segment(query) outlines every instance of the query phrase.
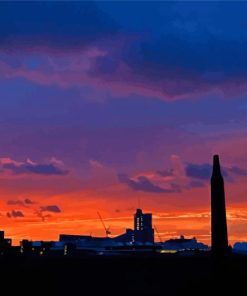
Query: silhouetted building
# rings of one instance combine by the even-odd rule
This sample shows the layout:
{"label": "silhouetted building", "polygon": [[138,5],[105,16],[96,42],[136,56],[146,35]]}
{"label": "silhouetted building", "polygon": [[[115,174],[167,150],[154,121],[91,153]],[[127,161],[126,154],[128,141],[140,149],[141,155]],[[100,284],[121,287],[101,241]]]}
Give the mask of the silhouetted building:
{"label": "silhouetted building", "polygon": [[30,253],[32,250],[32,241],[30,241],[26,239],[25,239],[21,241],[20,242],[20,251],[22,254],[26,253]]}
{"label": "silhouetted building", "polygon": [[79,241],[88,241],[92,239],[92,236],[88,235],[76,235],[64,234],[60,234],[59,236],[59,240],[60,242],[71,243],[77,243]]}
{"label": "silhouetted building", "polygon": [[137,210],[134,216],[134,230],[128,228],[125,233],[119,235],[114,237],[95,237],[88,235],[78,235],[60,234],[59,238],[59,242],[63,242],[65,244],[66,254],[71,250],[73,251],[82,249],[86,250],[93,249],[101,250],[99,249],[127,246],[131,246],[137,244],[154,244],[154,231],[152,227],[152,213],[144,214],[141,209],[137,209]]}
{"label": "silhouetted building", "polygon": [[11,249],[12,244],[12,240],[8,238],[5,238],[4,235],[4,231],[0,231],[0,254],[3,254],[10,249]]}
{"label": "silhouetted building", "polygon": [[228,248],[227,222],[226,217],[225,194],[224,189],[224,181],[221,172],[219,159],[219,155],[214,155],[213,160],[213,170],[211,180],[211,241],[212,253],[216,255],[222,255],[228,252]]}
{"label": "silhouetted building", "polygon": [[194,237],[190,239],[189,238],[185,238],[182,234],[180,237],[180,238],[169,239],[162,244],[163,249],[168,250],[184,251],[185,250],[207,250],[209,249],[208,246],[202,243],[198,242],[196,238]]}
{"label": "silhouetted building", "polygon": [[119,241],[119,243],[128,244],[132,244],[134,241],[134,232],[133,230],[128,228],[127,230],[126,228],[126,232],[113,238],[113,241],[118,243]]}
{"label": "silhouetted building", "polygon": [[137,209],[135,214],[134,217],[134,242],[137,243],[154,243],[154,230],[152,227],[152,213],[144,214],[141,209]]}
{"label": "silhouetted building", "polygon": [[4,231],[0,231],[0,241],[3,241],[4,239]]}
{"label": "silhouetted building", "polygon": [[114,242],[112,238],[106,237],[96,237],[85,235],[74,235],[60,234],[59,238],[59,242],[63,242],[65,245],[70,247],[71,248],[86,249],[90,249],[95,248],[93,249],[99,248],[103,248],[109,246],[110,246],[115,243]]}
{"label": "silhouetted building", "polygon": [[55,241],[30,241],[25,239],[25,240],[20,241],[20,253],[27,255],[48,255],[52,253],[54,254],[59,252],[63,254],[64,248],[64,243]]}

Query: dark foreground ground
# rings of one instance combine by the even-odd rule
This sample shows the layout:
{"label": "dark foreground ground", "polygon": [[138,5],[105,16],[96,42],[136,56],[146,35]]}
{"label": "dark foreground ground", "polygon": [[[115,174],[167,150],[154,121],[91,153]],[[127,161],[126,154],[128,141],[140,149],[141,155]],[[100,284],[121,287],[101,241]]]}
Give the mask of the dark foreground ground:
{"label": "dark foreground ground", "polygon": [[20,257],[0,258],[0,279],[1,291],[6,291],[4,295],[87,295],[190,295],[239,295],[247,295],[247,257],[231,256],[220,262],[215,262],[209,257],[180,257],[168,255],[153,257],[142,255],[143,256],[123,257],[93,257],[77,258],[63,257],[59,258],[37,257]]}

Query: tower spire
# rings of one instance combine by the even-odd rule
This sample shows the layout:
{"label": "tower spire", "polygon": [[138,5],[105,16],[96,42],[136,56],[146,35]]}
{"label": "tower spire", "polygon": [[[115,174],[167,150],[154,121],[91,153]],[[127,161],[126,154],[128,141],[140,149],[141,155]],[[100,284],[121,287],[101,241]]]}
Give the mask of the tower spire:
{"label": "tower spire", "polygon": [[213,158],[213,175],[221,175],[220,163],[219,159],[219,155],[214,155]]}
{"label": "tower spire", "polygon": [[218,155],[213,155],[213,170],[211,180],[211,237],[212,253],[216,255],[221,255],[226,253],[228,249],[227,221],[226,218],[225,194],[224,187],[224,181],[221,173],[219,157]]}

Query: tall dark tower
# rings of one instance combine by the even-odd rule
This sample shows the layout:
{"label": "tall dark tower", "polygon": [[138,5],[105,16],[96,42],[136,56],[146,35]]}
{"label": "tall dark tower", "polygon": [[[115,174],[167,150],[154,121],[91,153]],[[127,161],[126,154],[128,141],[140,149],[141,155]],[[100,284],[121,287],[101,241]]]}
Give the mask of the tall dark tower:
{"label": "tall dark tower", "polygon": [[154,230],[152,227],[152,214],[150,213],[144,214],[141,209],[137,209],[135,214],[134,217],[134,241],[140,243],[154,243]]}
{"label": "tall dark tower", "polygon": [[225,197],[224,186],[224,182],[223,178],[221,174],[219,156],[214,154],[213,159],[213,170],[211,180],[211,241],[212,253],[216,255],[223,255],[227,253],[228,249],[228,242],[227,227],[226,214]]}

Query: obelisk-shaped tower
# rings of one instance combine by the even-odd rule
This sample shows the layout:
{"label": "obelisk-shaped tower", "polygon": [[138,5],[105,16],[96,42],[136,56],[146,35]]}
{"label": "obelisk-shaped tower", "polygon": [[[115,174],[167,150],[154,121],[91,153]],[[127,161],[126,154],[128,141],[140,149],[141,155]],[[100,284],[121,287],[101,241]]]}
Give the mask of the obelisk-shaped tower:
{"label": "obelisk-shaped tower", "polygon": [[227,221],[226,218],[225,194],[224,189],[224,182],[223,178],[221,174],[220,166],[219,157],[218,155],[214,155],[213,160],[213,170],[211,180],[211,241],[212,253],[216,255],[223,255],[227,253],[228,249]]}

